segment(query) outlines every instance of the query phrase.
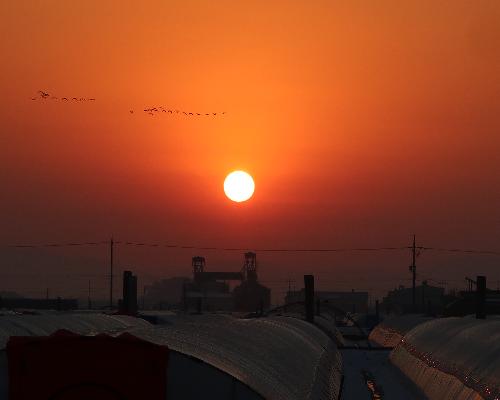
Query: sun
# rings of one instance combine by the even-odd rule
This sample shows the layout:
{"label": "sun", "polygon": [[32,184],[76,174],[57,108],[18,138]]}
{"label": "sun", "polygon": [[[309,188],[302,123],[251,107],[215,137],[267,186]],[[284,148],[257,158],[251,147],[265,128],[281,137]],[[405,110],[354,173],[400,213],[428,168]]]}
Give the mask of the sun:
{"label": "sun", "polygon": [[251,198],[254,192],[255,186],[253,179],[247,172],[241,171],[233,171],[225,178],[224,185],[224,191],[227,197],[231,200],[235,202],[243,202]]}

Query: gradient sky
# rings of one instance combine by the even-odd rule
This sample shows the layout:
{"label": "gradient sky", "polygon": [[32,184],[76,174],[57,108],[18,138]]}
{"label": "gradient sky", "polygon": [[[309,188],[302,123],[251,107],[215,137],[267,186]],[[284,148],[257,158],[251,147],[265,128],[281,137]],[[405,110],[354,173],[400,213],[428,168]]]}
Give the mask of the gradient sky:
{"label": "gradient sky", "polygon": [[[500,2],[495,0],[329,1],[18,1],[0,2],[0,183],[0,244],[106,240],[112,234],[117,240],[164,242],[201,246],[267,248],[297,248],[407,246],[414,232],[421,246],[500,250]],[[303,273],[316,273],[320,288],[380,290],[408,283],[408,252],[367,254],[258,254],[261,278],[281,296],[291,278],[299,288]],[[84,294],[91,275],[97,296],[106,292],[107,248],[23,250],[2,248],[0,289],[40,296],[49,286],[54,294],[73,296]],[[190,274],[190,256],[206,255],[208,269],[240,269],[243,256],[237,252],[123,248],[117,248],[117,269],[132,268],[144,283],[156,278]],[[500,279],[500,257],[425,253],[418,258],[419,278],[449,279],[448,287],[462,287],[464,275],[487,274],[490,288]],[[253,175],[257,189],[251,201],[238,205],[225,198],[222,187],[226,173],[241,168]],[[156,106],[199,112],[227,112],[221,117],[148,116],[142,108]],[[95,102],[31,101],[39,89],[57,96],[97,98]]]}

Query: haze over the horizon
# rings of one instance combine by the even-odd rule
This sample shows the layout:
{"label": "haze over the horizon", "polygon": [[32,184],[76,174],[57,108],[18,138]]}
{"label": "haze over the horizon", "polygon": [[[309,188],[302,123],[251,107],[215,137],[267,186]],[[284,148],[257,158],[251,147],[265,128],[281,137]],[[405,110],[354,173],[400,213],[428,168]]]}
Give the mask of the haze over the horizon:
{"label": "haze over the horizon", "polygon": [[[305,248],[407,246],[413,233],[423,246],[500,250],[500,1],[283,1],[265,2],[159,1],[142,2],[104,1],[7,1],[0,3],[0,167],[0,244],[93,241],[114,238],[125,241],[174,243],[199,246],[262,248]],[[289,277],[299,286],[302,273],[315,273],[322,288],[378,290],[395,286],[408,277],[409,255],[405,253],[259,253],[262,279],[277,292],[285,290]],[[4,289],[41,295],[47,286],[65,296],[85,294],[88,274],[108,274],[106,247],[74,249],[2,249],[0,273]],[[117,269],[130,267],[144,280],[190,273],[190,256],[205,255],[210,270],[241,268],[243,254],[232,252],[130,248],[117,248]],[[418,258],[419,277],[454,280],[458,288],[466,274],[485,273],[492,288],[500,278],[500,257],[425,252]],[[246,170],[255,178],[256,192],[250,201],[236,205],[225,197],[222,186],[226,173],[236,169]],[[160,105],[171,109],[227,113],[213,118],[163,114],[151,116],[141,110]],[[39,89],[56,96],[95,98],[92,102],[31,101]]]}

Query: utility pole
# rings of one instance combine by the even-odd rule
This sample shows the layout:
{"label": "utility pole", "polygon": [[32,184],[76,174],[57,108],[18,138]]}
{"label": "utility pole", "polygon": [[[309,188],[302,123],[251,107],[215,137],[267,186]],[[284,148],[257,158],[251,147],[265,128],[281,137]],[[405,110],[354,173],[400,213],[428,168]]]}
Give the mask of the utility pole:
{"label": "utility pole", "polygon": [[91,282],[89,279],[88,284],[88,309],[90,310],[92,308],[91,295]]}
{"label": "utility pole", "polygon": [[109,307],[111,311],[113,308],[113,247],[114,243],[113,241],[113,237],[111,237],[110,242],[110,300]]}
{"label": "utility pole", "polygon": [[416,242],[415,233],[413,236],[412,255],[412,264],[410,267],[410,271],[412,271],[412,304],[413,312],[416,312]]}

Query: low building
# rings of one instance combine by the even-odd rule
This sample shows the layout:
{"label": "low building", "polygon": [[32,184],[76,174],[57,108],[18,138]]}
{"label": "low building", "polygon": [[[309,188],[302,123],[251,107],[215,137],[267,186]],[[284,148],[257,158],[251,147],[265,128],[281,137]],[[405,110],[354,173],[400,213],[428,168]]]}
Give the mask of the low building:
{"label": "low building", "polygon": [[[476,291],[469,290],[459,292],[457,296],[451,301],[447,303],[443,311],[443,316],[464,316],[477,313],[477,295]],[[486,315],[500,315],[500,290],[492,290],[486,289],[485,296],[484,311]]]}
{"label": "low building", "polygon": [[[321,301],[326,301],[333,306],[339,308],[345,312],[356,313],[368,313],[368,292],[354,291],[355,290],[349,292],[331,291],[315,291],[315,299],[319,299]],[[291,304],[305,301],[305,293],[303,288],[299,291],[288,291],[285,297],[285,304]]]}
{"label": "low building", "polygon": [[78,309],[78,299],[64,299],[59,297],[52,299],[43,299],[21,298],[0,298],[0,308],[10,309],[45,310],[74,310]]}
{"label": "low building", "polygon": [[413,289],[402,286],[388,292],[386,296],[383,298],[381,306],[388,313],[407,313],[411,312],[430,313],[439,313],[443,310],[444,304],[445,289],[444,288],[428,285],[425,280],[421,285],[415,287],[415,307],[413,304]]}
{"label": "low building", "polygon": [[234,310],[234,302],[232,294],[228,291],[227,292],[213,291],[195,291],[188,289],[185,295],[185,309],[187,310],[200,312],[205,311],[209,312],[214,311],[223,311],[230,312]]}
{"label": "low building", "polygon": [[145,308],[150,309],[163,309],[178,308],[182,304],[184,283],[189,282],[189,278],[183,277],[172,277],[174,278],[162,279],[151,284],[145,287],[143,302]]}

